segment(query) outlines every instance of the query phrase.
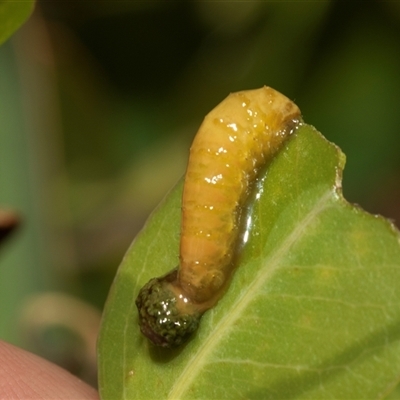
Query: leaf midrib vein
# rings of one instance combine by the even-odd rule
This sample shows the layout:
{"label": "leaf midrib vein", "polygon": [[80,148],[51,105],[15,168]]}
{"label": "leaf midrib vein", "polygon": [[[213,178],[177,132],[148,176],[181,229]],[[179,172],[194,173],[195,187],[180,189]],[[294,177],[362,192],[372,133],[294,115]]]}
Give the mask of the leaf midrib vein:
{"label": "leaf midrib vein", "polygon": [[298,239],[304,235],[305,229],[327,206],[332,193],[331,190],[327,190],[319,199],[319,200],[305,217],[297,224],[295,229],[291,233],[271,255],[268,261],[268,268],[261,268],[252,283],[241,294],[231,308],[233,311],[222,318],[210,335],[201,346],[194,357],[190,361],[176,380],[171,389],[168,396],[167,400],[179,400],[189,388],[192,383],[199,374],[213,350],[224,336],[222,332],[226,332],[243,313],[256,294],[258,294],[260,289],[269,278],[273,276],[280,266],[279,262],[289,249]]}

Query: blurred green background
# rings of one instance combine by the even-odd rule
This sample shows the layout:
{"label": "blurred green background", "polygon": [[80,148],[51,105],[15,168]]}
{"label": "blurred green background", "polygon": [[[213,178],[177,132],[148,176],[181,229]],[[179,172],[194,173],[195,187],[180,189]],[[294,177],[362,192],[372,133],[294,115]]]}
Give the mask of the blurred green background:
{"label": "blurred green background", "polygon": [[0,48],[0,208],[16,210],[22,221],[21,226],[0,249],[0,338],[33,351],[67,368],[92,384],[96,383],[95,342],[102,309],[115,272],[126,250],[151,211],[184,172],[190,143],[204,115],[231,92],[268,85],[284,93],[299,105],[307,122],[316,126],[327,138],[340,146],[348,158],[343,184],[345,197],[373,213],[379,213],[400,223],[400,3],[375,1],[211,2],[128,1],[120,2],[94,0],[90,2],[38,2],[34,14],[22,28]]}

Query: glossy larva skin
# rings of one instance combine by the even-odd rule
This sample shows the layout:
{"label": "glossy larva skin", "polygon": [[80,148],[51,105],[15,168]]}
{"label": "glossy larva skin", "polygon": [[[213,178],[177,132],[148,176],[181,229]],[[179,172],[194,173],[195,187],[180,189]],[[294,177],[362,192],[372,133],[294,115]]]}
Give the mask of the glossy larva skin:
{"label": "glossy larva skin", "polygon": [[197,302],[209,301],[218,296],[228,279],[232,268],[232,259],[235,252],[240,216],[246,198],[259,170],[273,155],[280,147],[300,118],[300,111],[296,105],[283,95],[268,87],[264,87],[260,89],[233,93],[207,115],[194,140],[190,150],[190,156],[185,179],[182,204],[182,224],[181,231],[179,281],[183,289],[191,299]]}
{"label": "glossy larva skin", "polygon": [[261,167],[270,161],[300,121],[301,115],[297,106],[282,94],[268,87],[235,93],[230,95],[206,116],[192,144],[183,190],[180,253],[180,266],[163,277],[151,279],[141,290],[136,300],[139,313],[139,322],[141,330],[154,344],[164,347],[175,347],[183,343],[198,326],[202,314],[214,305],[223,294],[234,268],[234,256],[237,249],[240,220],[247,197]]}

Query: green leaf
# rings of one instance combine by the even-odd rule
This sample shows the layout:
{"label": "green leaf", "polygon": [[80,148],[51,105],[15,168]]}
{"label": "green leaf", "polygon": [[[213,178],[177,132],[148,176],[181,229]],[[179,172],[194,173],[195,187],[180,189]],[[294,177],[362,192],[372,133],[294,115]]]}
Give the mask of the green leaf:
{"label": "green leaf", "polygon": [[0,45],[7,40],[22,24],[29,17],[33,10],[35,4],[34,0],[0,0]]}
{"label": "green leaf", "polygon": [[341,176],[346,158],[337,147],[326,140],[312,127],[305,125],[300,128],[271,163],[259,185],[249,216],[252,228],[229,289],[217,305],[203,316],[199,330],[188,344],[176,350],[154,348],[139,332],[137,312],[134,302],[140,287],[152,277],[161,275],[178,265],[181,183],[174,189],[151,217],[128,251],[121,265],[107,302],[99,340],[99,386],[102,399],[327,399],[384,398],[396,390],[400,377],[400,236],[391,223],[346,202],[341,195]]}

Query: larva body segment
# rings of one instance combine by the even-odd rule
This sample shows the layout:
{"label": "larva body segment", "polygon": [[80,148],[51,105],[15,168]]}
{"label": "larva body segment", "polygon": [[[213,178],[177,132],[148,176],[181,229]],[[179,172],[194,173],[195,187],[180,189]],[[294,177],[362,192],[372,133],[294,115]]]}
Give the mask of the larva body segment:
{"label": "larva body segment", "polygon": [[206,116],[192,144],[183,190],[179,280],[183,289],[191,299],[197,302],[209,301],[214,297],[218,297],[218,292],[229,278],[235,247],[241,211],[250,189],[260,168],[278,150],[300,116],[300,111],[297,106],[283,95],[268,87],[262,89],[234,93],[229,96]]}
{"label": "larva body segment", "polygon": [[144,286],[136,301],[138,307],[141,330],[153,343],[166,347],[173,347],[182,343],[197,327],[202,314],[216,303],[223,293],[234,268],[233,262],[243,207],[253,184],[261,167],[272,158],[299,122],[301,117],[300,111],[296,105],[283,95],[267,86],[259,89],[234,93],[230,95],[206,116],[192,144],[183,190],[182,205],[182,217],[179,267],[163,277],[153,279]]}

